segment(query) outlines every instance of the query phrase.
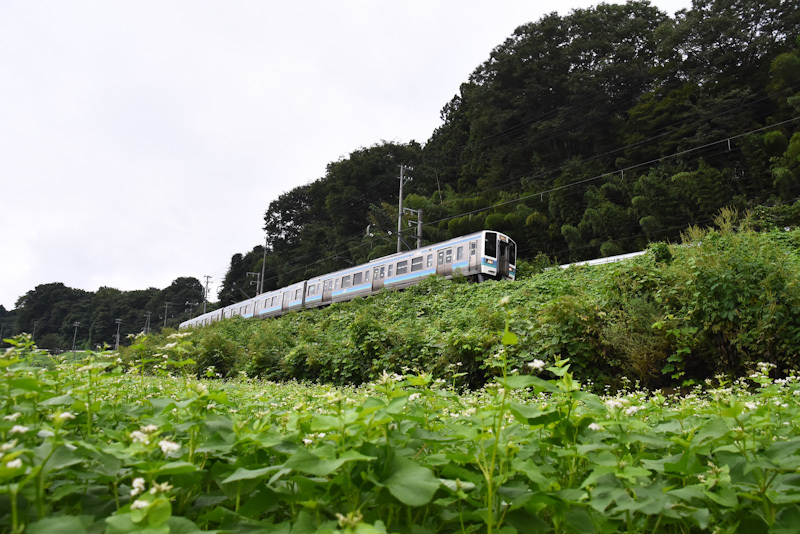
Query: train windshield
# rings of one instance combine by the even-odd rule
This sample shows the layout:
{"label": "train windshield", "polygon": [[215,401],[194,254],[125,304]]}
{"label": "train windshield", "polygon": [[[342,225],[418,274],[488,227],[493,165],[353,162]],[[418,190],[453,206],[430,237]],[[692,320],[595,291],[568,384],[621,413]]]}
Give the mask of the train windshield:
{"label": "train windshield", "polygon": [[489,257],[496,258],[497,256],[497,234],[494,232],[487,232],[486,234],[484,248],[484,255]]}

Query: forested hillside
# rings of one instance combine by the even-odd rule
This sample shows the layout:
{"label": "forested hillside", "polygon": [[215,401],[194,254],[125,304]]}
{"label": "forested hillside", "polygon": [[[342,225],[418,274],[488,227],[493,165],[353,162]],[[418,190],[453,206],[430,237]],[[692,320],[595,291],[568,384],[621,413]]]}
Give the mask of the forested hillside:
{"label": "forested hillside", "polygon": [[[329,164],[324,177],[287,192],[269,204],[264,217],[267,240],[265,290],[395,251],[399,165],[413,166],[413,180],[404,189],[404,206],[423,210],[424,240],[429,243],[487,227],[509,233],[517,242],[522,259],[544,254],[561,262],[641,250],[651,241],[674,240],[690,225],[707,223],[726,205],[742,210],[794,201],[800,191],[800,41],[800,3],[796,0],[697,0],[691,9],[670,16],[646,2],[596,6],[562,15],[552,14],[520,27],[478,67],[441,111],[442,124],[423,145],[383,143],[353,151],[347,158]],[[260,244],[248,253],[234,255],[220,295],[223,305],[250,294],[246,272],[260,272],[265,251]]]}
{"label": "forested hillside", "polygon": [[165,289],[150,288],[142,290],[125,291],[103,286],[96,293],[68,287],[61,283],[42,284],[20,297],[13,312],[8,312],[0,306],[0,317],[4,330],[4,337],[9,337],[15,333],[24,332],[33,335],[36,343],[40,348],[70,350],[74,344],[79,349],[93,349],[104,344],[114,346],[118,328],[123,342],[128,334],[137,334],[146,330],[157,330],[162,326],[175,327],[203,305],[203,287],[196,278],[184,277],[176,279]]}

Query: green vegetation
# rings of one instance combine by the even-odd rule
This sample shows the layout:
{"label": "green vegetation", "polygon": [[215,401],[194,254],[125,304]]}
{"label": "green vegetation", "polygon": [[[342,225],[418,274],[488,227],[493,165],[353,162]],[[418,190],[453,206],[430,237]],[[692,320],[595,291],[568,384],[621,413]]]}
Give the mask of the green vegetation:
{"label": "green vegetation", "polygon": [[[619,388],[623,376],[649,388],[690,386],[719,374],[737,378],[762,360],[776,366],[779,371],[797,370],[800,342],[800,230],[756,232],[751,227],[767,224],[752,216],[735,225],[735,212],[727,211],[717,219],[716,230],[689,229],[681,245],[654,244],[646,254],[626,262],[598,266],[552,269],[511,282],[470,283],[433,278],[402,292],[385,292],[368,298],[266,320],[228,320],[197,330],[192,357],[197,363],[194,372],[200,376],[209,365],[228,378],[243,372],[252,377],[281,381],[295,379],[343,385],[375,381],[383,372],[400,373],[417,369],[461,387],[479,388],[496,377],[489,357],[501,348],[496,332],[502,329],[504,313],[495,304],[507,296],[512,326],[520,340],[506,355],[516,369],[535,359],[569,358],[574,375],[599,387]],[[165,340],[155,335],[145,344],[153,354]]]}
{"label": "green vegetation", "polygon": [[533,360],[513,370],[511,354],[519,344],[510,313],[498,312],[500,330],[491,334],[502,343],[498,351],[483,362],[496,371],[496,378],[481,389],[462,394],[425,372],[398,375],[383,371],[377,380],[358,388],[276,383],[240,378],[226,382],[187,376],[195,333],[173,334],[152,356],[141,345],[126,364],[113,353],[91,353],[84,362],[41,368],[30,364],[42,356],[22,337],[0,359],[0,530],[6,532],[192,533],[202,530],[248,533],[269,532],[431,533],[436,532],[671,532],[712,531],[793,532],[800,517],[800,379],[793,373],[783,379],[771,379],[772,363],[753,363],[748,379],[709,381],[705,392],[698,386],[682,397],[629,389],[605,396],[589,392],[572,377],[570,359]]}

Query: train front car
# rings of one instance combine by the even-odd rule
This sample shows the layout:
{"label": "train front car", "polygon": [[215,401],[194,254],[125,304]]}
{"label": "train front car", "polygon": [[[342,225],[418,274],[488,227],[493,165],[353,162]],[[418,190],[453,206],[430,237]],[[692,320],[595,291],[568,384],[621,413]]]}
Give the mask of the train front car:
{"label": "train front car", "polygon": [[516,258],[517,250],[516,243],[510,238],[504,234],[498,232],[488,231],[482,232],[480,272],[477,277],[478,281],[482,281],[490,278],[497,280],[505,279],[513,281],[516,277]]}

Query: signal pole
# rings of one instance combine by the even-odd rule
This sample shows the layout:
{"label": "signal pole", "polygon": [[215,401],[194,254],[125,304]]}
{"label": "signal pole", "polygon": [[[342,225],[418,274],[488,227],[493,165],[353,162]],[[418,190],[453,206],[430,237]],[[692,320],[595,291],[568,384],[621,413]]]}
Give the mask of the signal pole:
{"label": "signal pole", "polygon": [[78,328],[81,324],[77,321],[73,323],[74,328],[75,327],[73,339],[72,348],[72,353],[75,353],[76,343],[77,332]]}
{"label": "signal pole", "polygon": [[404,165],[400,165],[400,172],[399,181],[400,179],[399,198],[398,223],[397,234],[397,253],[401,252],[401,235],[402,227],[403,205],[403,187],[405,183],[413,180],[413,177],[404,175],[406,171],[413,171],[413,167]]}
{"label": "signal pole", "polygon": [[417,242],[416,247],[421,249],[422,245],[422,239],[423,217],[423,211],[421,208],[416,210],[409,208],[404,208],[403,211],[405,213],[413,213],[417,215],[417,222],[409,221],[409,226],[415,224],[417,225],[416,238]]}

